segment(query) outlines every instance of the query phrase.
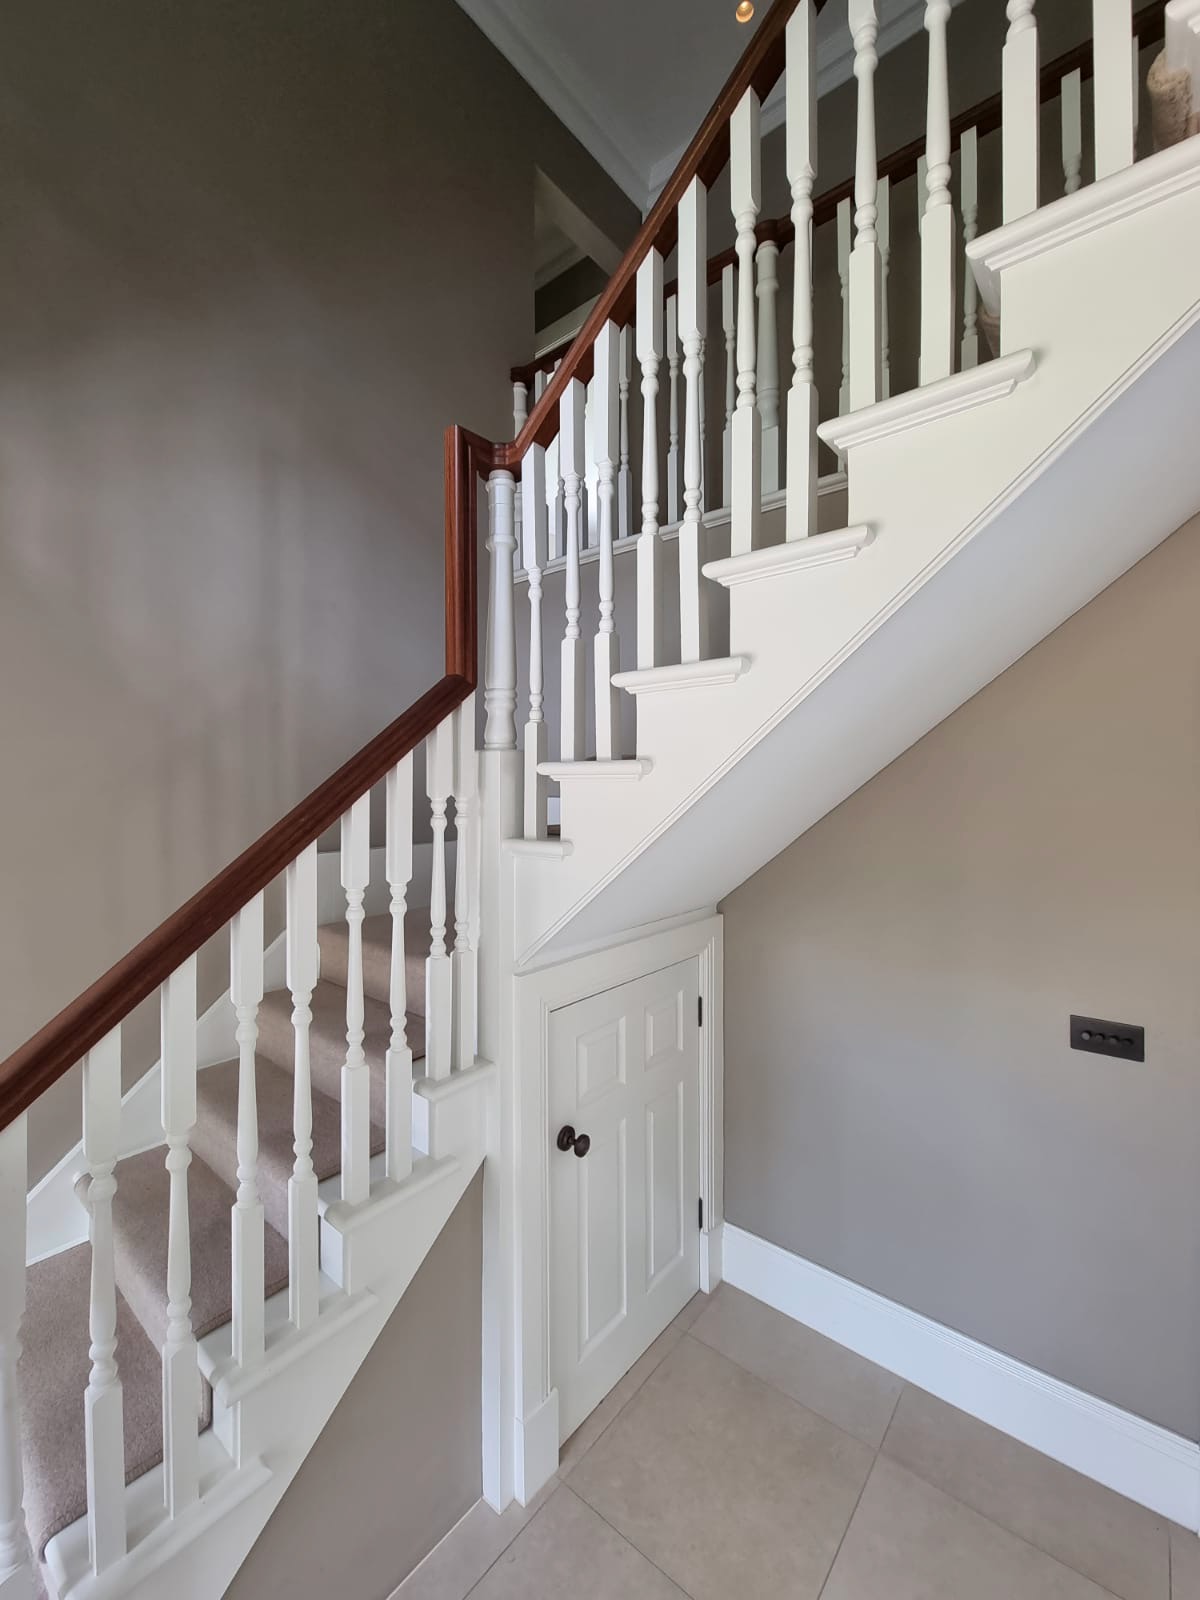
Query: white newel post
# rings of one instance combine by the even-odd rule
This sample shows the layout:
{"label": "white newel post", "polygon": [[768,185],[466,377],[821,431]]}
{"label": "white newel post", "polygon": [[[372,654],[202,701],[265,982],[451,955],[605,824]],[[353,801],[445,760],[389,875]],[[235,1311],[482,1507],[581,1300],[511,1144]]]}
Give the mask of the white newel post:
{"label": "white newel post", "polygon": [[479,771],[475,732],[475,698],[471,694],[451,717],[454,752],[455,837],[457,841],[454,889],[455,938],[451,980],[453,1003],[452,1056],[454,1069],[464,1071],[474,1067],[477,1050],[477,968],[476,928],[480,852],[479,821]]}
{"label": "white newel post", "polygon": [[848,414],[850,407],[850,261],[852,245],[852,203],[848,198],[839,202],[836,215],[838,272],[842,314],[842,371],[839,392],[838,410],[840,417]]}
{"label": "white newel post", "polygon": [[637,550],[637,667],[643,669],[659,665],[659,630],[663,611],[662,547],[659,532],[659,477],[657,417],[658,376],[663,353],[663,259],[657,250],[652,248],[638,268],[636,291],[636,331],[643,403],[642,486],[642,518]]}
{"label": "white newel post", "polygon": [[761,420],[761,493],[774,493],[781,487],[780,464],[779,400],[780,396],[778,314],[777,300],[779,289],[779,245],[773,240],[763,240],[756,251],[758,320],[757,339],[757,405]]}
{"label": "white newel post", "polygon": [[1008,0],[1006,15],[1009,23],[1002,60],[1002,221],[1009,222],[1038,209],[1040,93],[1039,88],[1038,43],[1033,0]]}
{"label": "white newel post", "polygon": [[579,379],[570,380],[560,402],[559,448],[564,487],[566,538],[565,631],[561,649],[560,760],[569,761],[583,759],[585,723],[584,648],[581,631],[580,544],[581,540],[585,389]]}
{"label": "white newel post", "polygon": [[161,1120],[167,1148],[165,1163],[169,1178],[167,1289],[167,1329],[162,1358],[164,1497],[168,1517],[177,1517],[198,1499],[198,1413],[200,1385],[197,1351],[191,1320],[191,1268],[188,1170],[191,1160],[189,1137],[197,1117],[196,959],[193,955],[165,981],[160,990]]}
{"label": "white newel post", "polygon": [[617,480],[617,536],[622,540],[630,538],[633,532],[633,486],[630,451],[629,416],[629,397],[632,372],[633,328],[627,325],[620,330],[619,411],[620,456]]}
{"label": "white newel post", "polygon": [[738,259],[737,356],[737,401],[732,426],[731,556],[746,553],[758,546],[763,486],[762,451],[763,420],[756,399],[756,302],[754,269],[757,219],[761,206],[761,150],[759,98],[753,90],[747,90],[734,112],[730,124],[730,190]]}
{"label": "white newel post", "polygon": [[701,347],[705,335],[707,315],[707,191],[699,179],[694,178],[678,204],[678,318],[683,350],[685,393],[683,477],[684,481],[684,514],[678,538],[681,662],[702,661],[707,651],[707,612],[701,571],[705,558],[704,531],[702,517],[702,463],[700,389],[702,381]]}
{"label": "white newel post", "polygon": [[360,1204],[370,1196],[370,1076],[364,1049],[365,1006],[362,947],[363,904],[370,873],[370,793],[360,798],[341,819],[341,883],[346,896],[348,951],[346,990],[346,1054],[341,1075],[342,1114],[341,1123],[341,1199],[349,1204]]}
{"label": "white newel post", "polygon": [[258,893],[231,922],[231,998],[237,1019],[236,1036],[239,1058],[237,1132],[237,1191],[232,1213],[232,1352],[235,1361],[245,1368],[260,1360],[264,1350],[265,1234],[264,1211],[258,1188],[258,1122],[256,1088],[257,1011],[263,996],[263,895]]}
{"label": "white newel post", "polygon": [[24,1113],[0,1132],[0,1600],[32,1600],[31,1552],[23,1513],[23,1482],[17,1370],[21,1347],[20,1336],[26,1301],[26,1260],[27,1123]]}
{"label": "white newel post", "polygon": [[949,376],[953,370],[956,323],[954,304],[955,251],[953,209],[950,196],[951,152],[947,36],[951,0],[926,0],[924,25],[928,35],[927,136],[927,201],[921,224],[921,338],[919,371],[921,385]]}
{"label": "white newel post", "polygon": [[803,0],[787,23],[785,38],[786,68],[785,80],[786,164],[792,202],[791,217],[794,228],[794,259],[792,353],[793,367],[787,413],[787,470],[786,539],[790,541],[810,536],[817,529],[817,444],[818,398],[815,384],[812,267],[813,192],[817,168],[815,11],[811,0]]}
{"label": "white newel post", "polygon": [[389,978],[389,1046],[386,1057],[386,1173],[392,1182],[401,1182],[412,1171],[412,1051],[407,1036],[407,981],[405,927],[408,889],[413,867],[414,765],[411,751],[388,772],[385,787],[385,874],[388,882],[391,935]]}
{"label": "white newel post", "polygon": [[[447,915],[446,831],[448,805],[454,782],[453,717],[448,717],[427,737],[425,745],[427,797],[430,803],[433,840],[430,909],[430,951],[426,963],[426,1076],[434,1082],[448,1077],[451,1070],[452,1034],[452,966],[446,943]],[[511,477],[509,483],[511,505]]]}
{"label": "white newel post", "polygon": [[[960,181],[964,244],[968,246],[977,235],[978,215],[978,130],[973,127],[963,132],[960,143]],[[960,369],[966,371],[978,365],[979,354],[978,337],[978,287],[968,258],[964,272],[964,328],[960,356]]]}
{"label": "white newel post", "polygon": [[850,263],[850,405],[852,412],[875,403],[881,398],[881,267],[877,234],[877,161],[874,92],[874,76],[878,60],[876,46],[878,26],[875,0],[849,0],[848,12],[855,53],[854,72],[858,85],[855,186],[855,237]]}
{"label": "white newel post", "polygon": [[887,399],[890,395],[890,335],[889,312],[890,228],[890,178],[884,175],[879,181],[877,196],[877,229],[881,266],[881,397]]}
{"label": "white newel post", "polygon": [[319,1300],[319,1242],[318,1185],[312,1158],[312,1101],[310,1035],[312,1018],[311,1001],[319,976],[317,846],[314,842],[286,870],[286,980],[291,999],[294,1040],[293,1089],[293,1167],[288,1184],[289,1314],[296,1329],[305,1328],[317,1318]]}
{"label": "white newel post", "polygon": [[594,348],[593,421],[598,479],[599,563],[599,621],[593,644],[593,682],[596,750],[597,760],[619,759],[619,692],[612,684],[612,675],[619,670],[619,642],[614,622],[615,582],[613,553],[615,474],[618,445],[618,381],[620,333],[610,320],[599,332]]}
{"label": "white newel post", "polygon": [[493,471],[488,479],[491,591],[484,695],[486,748],[516,748],[516,715],[517,687],[514,589],[515,523],[514,477],[509,471]]}
{"label": "white newel post", "polygon": [[732,425],[737,393],[736,338],[736,267],[731,263],[723,267],[721,279],[722,325],[725,349],[725,418],[722,437],[722,506],[729,507],[732,500]]}
{"label": "white newel post", "polygon": [[1133,32],[1131,0],[1093,0],[1093,30],[1094,70],[1093,93],[1095,156],[1095,175],[1098,180],[1123,170],[1132,164],[1134,157],[1134,79],[1130,69],[1130,55]]}
{"label": "white newel post", "polygon": [[1080,69],[1076,69],[1061,79],[1060,94],[1061,128],[1064,177],[1064,192],[1068,194],[1077,192],[1081,185],[1082,157],[1082,74]]}
{"label": "white newel post", "polygon": [[548,780],[538,773],[538,766],[548,759],[547,732],[544,710],[544,660],[542,603],[542,570],[546,556],[546,496],[547,452],[539,445],[530,446],[522,461],[522,527],[523,563],[528,576],[529,632],[529,715],[524,734],[524,836],[528,839],[546,838]]}
{"label": "white newel post", "polygon": [[89,1550],[92,1571],[99,1575],[127,1553],[124,1461],[123,1395],[117,1360],[117,1318],[112,1209],[117,1186],[115,1174],[120,1126],[121,1080],[121,1033],[119,1025],[85,1056],[83,1066],[83,1155],[91,1178],[87,1190],[91,1255],[90,1310],[90,1374],[84,1398]]}
{"label": "white newel post", "polygon": [[679,322],[678,295],[671,295],[666,302],[666,356],[668,367],[668,446],[666,462],[667,502],[666,522],[668,526],[678,524],[681,518],[680,498],[679,401],[680,352],[678,330]]}

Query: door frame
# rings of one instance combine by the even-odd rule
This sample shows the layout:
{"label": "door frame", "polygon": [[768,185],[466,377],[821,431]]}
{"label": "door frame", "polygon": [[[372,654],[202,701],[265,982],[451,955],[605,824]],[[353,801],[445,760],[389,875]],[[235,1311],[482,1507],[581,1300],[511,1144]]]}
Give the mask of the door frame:
{"label": "door frame", "polygon": [[721,1238],[723,1214],[723,918],[710,913],[700,919],[628,940],[513,978],[513,1149],[515,1218],[512,1239],[514,1422],[514,1493],[526,1506],[559,1468],[558,1391],[550,1383],[550,1204],[549,1033],[551,1012],[654,972],[696,957],[703,1016],[699,1044],[699,1116],[700,1192],[705,1211],[700,1240],[700,1285],[708,1293],[721,1281]]}

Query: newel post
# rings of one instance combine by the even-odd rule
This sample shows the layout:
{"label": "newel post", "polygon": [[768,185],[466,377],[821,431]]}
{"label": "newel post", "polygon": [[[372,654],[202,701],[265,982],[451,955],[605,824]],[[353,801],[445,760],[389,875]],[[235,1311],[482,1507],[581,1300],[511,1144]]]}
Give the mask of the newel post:
{"label": "newel post", "polygon": [[490,514],[490,534],[487,547],[490,555],[490,589],[484,693],[485,713],[485,748],[516,749],[517,680],[514,598],[515,516],[515,481],[512,473],[498,469],[489,475],[487,488]]}

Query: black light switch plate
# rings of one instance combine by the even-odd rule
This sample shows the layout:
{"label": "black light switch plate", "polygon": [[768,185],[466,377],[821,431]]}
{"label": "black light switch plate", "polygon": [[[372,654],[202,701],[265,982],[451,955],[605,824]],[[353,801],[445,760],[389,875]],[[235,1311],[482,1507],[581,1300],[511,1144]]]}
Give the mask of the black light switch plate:
{"label": "black light switch plate", "polygon": [[1145,1062],[1145,1031],[1143,1027],[1100,1019],[1071,1015],[1070,1020],[1070,1046],[1074,1049],[1112,1056],[1133,1062]]}

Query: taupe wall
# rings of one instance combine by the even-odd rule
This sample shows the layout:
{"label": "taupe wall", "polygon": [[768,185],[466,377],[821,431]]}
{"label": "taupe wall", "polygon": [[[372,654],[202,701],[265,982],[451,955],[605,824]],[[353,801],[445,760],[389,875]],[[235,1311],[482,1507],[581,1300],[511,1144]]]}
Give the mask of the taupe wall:
{"label": "taupe wall", "polygon": [[[1200,1169],[1200,994],[1195,977],[1200,925],[1200,639],[1194,609],[1200,586],[1199,516],[741,887],[726,901],[726,1204],[729,1221],[1039,1368],[1191,1438],[1200,1437],[1200,1271],[1195,1173]],[[1136,1066],[1067,1049],[1068,1016],[1073,1011],[1145,1025],[1148,1060]]]}
{"label": "taupe wall", "polygon": [[350,1600],[386,1600],[404,1577],[480,1497],[481,1374],[482,1177],[475,1178],[230,1587],[227,1600],[323,1600],[340,1595]]}
{"label": "taupe wall", "polygon": [[[0,339],[0,803],[0,1057],[19,1044],[428,686],[442,664],[442,429],[456,420],[497,438],[512,431],[508,367],[527,354],[533,330],[533,185],[535,162],[619,243],[636,228],[636,211],[450,0],[173,0],[16,0],[0,18],[0,294],[8,309]],[[30,1175],[35,1179],[75,1135],[78,1089],[69,1080],[33,1114]],[[134,1077],[155,1054],[139,1018],[130,1050]],[[223,950],[209,962],[207,993],[222,989]]]}

